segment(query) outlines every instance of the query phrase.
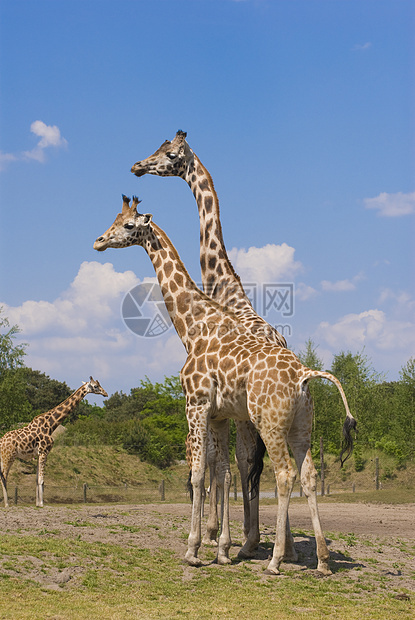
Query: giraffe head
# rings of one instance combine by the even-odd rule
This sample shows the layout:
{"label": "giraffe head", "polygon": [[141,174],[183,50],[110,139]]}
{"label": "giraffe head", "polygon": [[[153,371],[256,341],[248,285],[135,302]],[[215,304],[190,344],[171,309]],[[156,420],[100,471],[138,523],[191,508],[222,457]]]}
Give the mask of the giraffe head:
{"label": "giraffe head", "polygon": [[89,381],[84,383],[84,385],[87,389],[87,393],[99,394],[105,397],[109,397],[106,391],[102,388],[98,380],[94,380],[92,376],[91,376]]}
{"label": "giraffe head", "polygon": [[151,174],[159,176],[176,176],[183,177],[190,163],[193,159],[193,153],[188,145],[186,141],[186,132],[179,130],[174,138],[171,142],[167,140],[160,146],[154,154],[143,160],[135,163],[131,168],[131,172],[139,177],[147,174]]}
{"label": "giraffe head", "polygon": [[106,232],[96,240],[93,247],[99,251],[103,251],[109,248],[117,248],[128,247],[134,245],[141,245],[149,229],[152,218],[152,214],[141,214],[137,212],[137,207],[140,202],[137,197],[133,197],[132,205],[129,207],[130,199],[123,195],[123,203],[122,212],[118,214],[114,222]]}

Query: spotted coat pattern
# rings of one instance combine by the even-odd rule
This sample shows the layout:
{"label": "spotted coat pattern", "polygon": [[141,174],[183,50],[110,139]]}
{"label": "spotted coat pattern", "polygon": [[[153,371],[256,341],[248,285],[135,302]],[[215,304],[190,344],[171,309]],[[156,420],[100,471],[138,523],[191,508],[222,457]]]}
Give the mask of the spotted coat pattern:
{"label": "spotted coat pattern", "polygon": [[[251,421],[262,437],[274,468],[279,499],[278,505],[276,535],[273,557],[267,569],[277,574],[285,552],[288,503],[296,475],[288,451],[288,444],[292,448],[300,475],[303,488],[308,500],[316,538],[319,571],[329,575],[329,555],[318,516],[316,493],[316,474],[310,451],[311,415],[304,413],[307,401],[306,390],[307,381],[315,377],[323,377],[333,382],[340,391],[346,410],[346,420],[349,431],[355,421],[348,408],[346,398],[338,380],[330,374],[306,368],[291,351],[254,336],[242,323],[235,313],[223,307],[199,290],[188,274],[177,252],[167,235],[153,222],[150,214],[137,213],[138,199],[134,198],[131,209],[128,198],[123,197],[123,209],[109,229],[95,241],[94,248],[100,251],[140,244],[146,251],[153,264],[171,320],[187,351],[187,359],[181,371],[181,380],[186,399],[186,412],[192,444],[192,483],[194,491],[191,526],[185,559],[191,565],[200,565],[197,555],[201,542],[201,518],[202,494],[206,466],[208,429],[215,437],[220,452],[228,451],[225,429],[229,419]],[[230,562],[229,501],[224,501],[223,524],[219,540],[217,561],[222,564]],[[228,468],[223,475],[225,496],[229,500],[231,477]]]}

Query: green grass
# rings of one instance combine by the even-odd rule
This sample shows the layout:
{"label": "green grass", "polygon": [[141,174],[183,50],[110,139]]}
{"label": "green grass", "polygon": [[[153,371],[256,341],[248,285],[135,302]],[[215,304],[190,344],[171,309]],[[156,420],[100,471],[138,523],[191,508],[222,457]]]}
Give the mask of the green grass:
{"label": "green grass", "polygon": [[[361,620],[413,619],[413,607],[411,601],[395,599],[397,592],[387,587],[386,578],[369,576],[361,574],[361,578],[351,577],[351,571],[340,569],[334,577],[319,578],[314,571],[286,571],[279,577],[267,576],[255,563],[234,561],[231,566],[218,566],[213,563],[214,550],[202,548],[201,557],[205,565],[200,568],[187,567],[173,552],[161,548],[152,550],[135,546],[82,541],[78,538],[58,536],[51,532],[48,536],[4,534],[0,541],[0,615],[1,619],[26,620],[75,620],[141,618],[145,620],[185,618],[202,620],[223,617],[240,620],[273,619],[283,620],[294,618],[311,620],[325,618]],[[59,583],[59,578],[66,570],[72,574],[72,579]],[[166,534],[176,536],[177,527],[172,526]],[[354,535],[349,542],[356,544]]]}

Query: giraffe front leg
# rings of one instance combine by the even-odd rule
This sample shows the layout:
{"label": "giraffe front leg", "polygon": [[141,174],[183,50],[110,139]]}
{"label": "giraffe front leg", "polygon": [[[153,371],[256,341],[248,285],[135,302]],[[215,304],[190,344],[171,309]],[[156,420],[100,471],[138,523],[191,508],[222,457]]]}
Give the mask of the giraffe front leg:
{"label": "giraffe front leg", "polygon": [[217,468],[218,476],[218,482],[221,495],[221,526],[218,544],[218,549],[217,560],[218,564],[229,564],[231,561],[229,557],[229,552],[231,545],[231,541],[229,517],[229,497],[231,482],[231,476],[229,460],[229,420],[223,420],[221,421],[211,421],[210,425],[211,433],[215,438],[215,442],[218,448]]}
{"label": "giraffe front leg", "polygon": [[206,460],[207,428],[207,423],[206,406],[195,406],[191,407],[187,406],[186,412],[188,420],[192,445],[192,472],[191,481],[193,489],[193,500],[192,507],[191,526],[188,541],[188,547],[185,557],[185,561],[192,566],[201,566],[201,560],[197,557],[201,542],[201,520]]}
{"label": "giraffe front leg", "polygon": [[4,468],[3,470],[3,465],[1,465],[1,472],[0,477],[2,486],[4,501],[4,507],[7,508],[9,507],[7,489],[7,476],[8,470],[6,473]]}
{"label": "giraffe front leg", "polygon": [[47,458],[47,454],[41,453],[38,458],[38,463],[36,481],[36,507],[43,507],[44,483],[44,471]]}
{"label": "giraffe front leg", "polygon": [[202,541],[206,545],[217,546],[217,535],[219,530],[218,507],[217,471],[217,456],[218,448],[216,443],[216,439],[209,428],[208,433],[207,459],[210,475],[209,506],[209,514],[206,527],[206,531]]}

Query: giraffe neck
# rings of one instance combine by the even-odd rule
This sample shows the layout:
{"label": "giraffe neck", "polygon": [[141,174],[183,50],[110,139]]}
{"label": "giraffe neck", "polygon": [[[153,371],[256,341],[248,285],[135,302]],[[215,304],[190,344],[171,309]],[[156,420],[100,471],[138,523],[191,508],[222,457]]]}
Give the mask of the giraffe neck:
{"label": "giraffe neck", "polygon": [[50,433],[54,431],[79,403],[86,395],[89,392],[86,384],[79,388],[64,401],[51,410],[34,418],[33,422],[41,422],[46,423],[50,430]]}
{"label": "giraffe neck", "polygon": [[189,164],[183,176],[194,194],[198,206],[200,225],[200,260],[203,286],[206,293],[215,300],[234,309],[253,311],[251,304],[246,295],[239,277],[236,273],[228,257],[223,238],[220,217],[219,202],[211,175],[194,153],[193,158]]}
{"label": "giraffe neck", "polygon": [[287,347],[286,339],[255,312],[244,290],[239,277],[236,273],[228,257],[223,238],[220,217],[219,202],[211,175],[192,151],[192,156],[187,167],[181,176],[187,182],[195,197],[198,206],[200,225],[200,259],[203,287],[206,294],[222,305],[229,307],[247,327],[257,335],[274,342],[279,346]]}
{"label": "giraffe neck", "polygon": [[156,224],[152,223],[151,228],[141,243],[152,261],[168,312],[172,322],[187,351],[191,348],[192,343],[209,330],[209,325],[216,325],[226,317],[229,318],[228,313],[224,313],[220,306],[199,290],[184,266],[175,248],[165,232],[160,229]]}

